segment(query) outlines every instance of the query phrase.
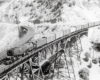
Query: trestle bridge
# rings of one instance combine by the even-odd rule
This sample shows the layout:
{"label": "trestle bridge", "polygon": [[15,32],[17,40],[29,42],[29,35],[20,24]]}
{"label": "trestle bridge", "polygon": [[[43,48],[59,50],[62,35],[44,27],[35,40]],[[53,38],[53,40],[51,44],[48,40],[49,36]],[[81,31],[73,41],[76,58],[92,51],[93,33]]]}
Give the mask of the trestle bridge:
{"label": "trestle bridge", "polygon": [[[11,76],[12,77],[16,80],[18,80],[18,77],[21,80],[53,80],[55,76],[58,78],[59,78],[60,73],[60,69],[65,69],[67,74],[66,75],[66,80],[77,80],[76,77],[74,68],[72,59],[73,55],[81,64],[80,57],[80,55],[82,51],[81,39],[80,39],[83,35],[87,35],[88,31],[89,28],[99,26],[100,24],[100,22],[92,22],[94,23],[89,23],[85,25],[75,26],[76,30],[72,32],[68,32],[67,34],[60,37],[50,42],[40,46],[37,48],[30,51],[27,51],[23,52],[28,54],[18,60],[9,65],[3,65],[5,64],[0,65],[0,80],[11,80]],[[62,64],[66,63],[65,64],[65,65]],[[70,63],[70,67],[69,65]]]}

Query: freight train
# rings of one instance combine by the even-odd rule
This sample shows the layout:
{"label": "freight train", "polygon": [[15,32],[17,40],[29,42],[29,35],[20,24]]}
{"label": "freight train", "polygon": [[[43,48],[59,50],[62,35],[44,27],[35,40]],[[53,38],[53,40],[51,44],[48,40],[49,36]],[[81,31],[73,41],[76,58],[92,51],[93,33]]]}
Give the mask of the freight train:
{"label": "freight train", "polygon": [[[20,58],[20,57],[17,56],[22,56],[22,57],[29,54],[25,54],[26,51],[30,51],[34,49],[36,49],[55,40],[62,37],[67,35],[78,30],[79,30],[92,27],[100,25],[100,22],[94,22],[92,23],[87,24],[83,25],[77,26],[72,27],[75,29],[69,29],[58,31],[60,32],[53,33],[47,37],[43,37],[37,40],[38,41],[32,41],[35,40],[31,38],[35,38],[32,36],[34,35],[34,31],[31,27],[27,26],[21,26],[18,28],[19,34],[19,41],[15,43],[15,47],[8,50],[7,51],[5,50],[4,52],[0,53],[0,63],[7,64],[9,64]],[[20,45],[21,43],[21,46],[20,47],[16,47],[16,46]]]}

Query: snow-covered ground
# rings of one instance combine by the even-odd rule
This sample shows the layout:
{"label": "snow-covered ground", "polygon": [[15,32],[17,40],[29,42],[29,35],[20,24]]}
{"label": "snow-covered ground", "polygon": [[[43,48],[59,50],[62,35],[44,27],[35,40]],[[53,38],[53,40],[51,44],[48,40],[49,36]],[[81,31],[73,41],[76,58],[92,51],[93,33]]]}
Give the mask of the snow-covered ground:
{"label": "snow-covered ground", "polygon": [[[88,36],[83,36],[81,39],[82,43],[83,51],[81,54],[81,58],[82,64],[80,65],[80,69],[85,68],[87,68],[90,72],[89,76],[89,80],[99,80],[100,78],[99,74],[100,76],[100,65],[99,61],[100,53],[94,50],[92,47],[91,41],[94,41],[94,39],[98,40],[100,40],[100,39],[97,39],[100,37],[97,35],[96,34],[98,33],[94,33],[93,30],[94,31],[98,32],[98,30],[97,30],[99,26],[95,27],[97,28],[93,28],[89,29],[88,34]],[[85,53],[89,53],[90,54],[89,61],[87,62],[82,59],[85,57]],[[97,64],[95,64],[91,61],[94,59],[97,59]],[[92,67],[91,68],[87,67],[90,63]],[[95,36],[93,36],[93,34],[93,33],[96,35]],[[93,40],[90,39],[91,37],[92,39]],[[97,42],[96,40],[95,42]]]}
{"label": "snow-covered ground", "polygon": [[[13,43],[14,40],[18,39],[17,34],[18,34],[17,27],[18,27],[16,23],[15,25],[16,20],[16,16],[20,23],[22,23],[28,22],[32,23],[32,21],[36,19],[40,19],[42,21],[49,20],[56,16],[51,11],[55,4],[56,6],[56,2],[53,2],[52,6],[53,6],[52,8],[48,9],[43,5],[41,5],[35,0],[8,0],[10,1],[3,3],[5,4],[0,5],[0,41],[0,51],[3,50],[5,49],[3,48],[8,48],[8,49],[12,47]],[[71,28],[70,26],[72,26],[84,24],[89,22],[93,22],[98,21],[100,20],[100,4],[99,0],[73,0],[75,1],[75,5],[69,5],[72,4],[71,1],[66,2],[68,3],[63,4],[63,8],[61,10],[61,16],[60,16],[62,20],[53,24],[45,22],[38,24],[33,24],[33,28],[35,29],[35,34],[34,39],[36,40],[44,36],[46,36],[51,35],[51,34],[64,29]],[[89,69],[90,73],[90,77],[89,75],[90,80],[99,80],[100,69],[99,68],[99,63],[97,64],[93,64],[91,61],[93,57],[96,58],[100,57],[99,52],[94,51],[91,46],[92,46],[91,41],[94,42],[100,42],[100,38],[99,35],[100,32],[98,28],[91,28],[88,33],[88,37],[86,36],[84,36],[81,38],[82,42],[83,51],[81,54],[81,60],[82,64],[80,65],[73,57],[73,61],[75,61],[75,66],[74,64],[76,71],[75,70],[76,75],[78,76],[78,70],[83,68],[84,67],[88,68]],[[85,62],[82,58],[86,57],[83,55],[87,52],[90,53],[91,57],[90,57],[88,62]],[[86,66],[90,64],[90,63],[92,64],[92,68],[89,68]],[[6,45],[8,44],[12,46],[10,46]],[[79,77],[76,78],[79,80]],[[40,12],[42,13],[39,13]]]}

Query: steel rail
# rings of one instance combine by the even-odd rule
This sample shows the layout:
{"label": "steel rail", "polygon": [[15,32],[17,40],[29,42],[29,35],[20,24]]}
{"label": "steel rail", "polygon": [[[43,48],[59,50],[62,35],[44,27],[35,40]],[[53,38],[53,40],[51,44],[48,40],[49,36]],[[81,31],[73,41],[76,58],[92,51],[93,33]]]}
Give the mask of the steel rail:
{"label": "steel rail", "polygon": [[[8,74],[13,70],[20,65],[21,65],[28,61],[31,57],[35,57],[39,51],[40,51],[45,48],[58,42],[62,40],[73,36],[80,33],[85,32],[89,29],[88,28],[91,28],[89,27],[87,28],[82,28],[84,29],[77,30],[73,32],[61,37],[49,43],[43,45],[38,48],[34,51],[34,50],[30,52],[29,53],[28,51],[29,55],[27,55],[21,59],[20,58],[17,62],[16,60],[12,65],[8,65],[10,66],[5,70],[2,72],[0,72],[0,79],[7,75]],[[95,27],[96,26],[91,26],[91,27]]]}

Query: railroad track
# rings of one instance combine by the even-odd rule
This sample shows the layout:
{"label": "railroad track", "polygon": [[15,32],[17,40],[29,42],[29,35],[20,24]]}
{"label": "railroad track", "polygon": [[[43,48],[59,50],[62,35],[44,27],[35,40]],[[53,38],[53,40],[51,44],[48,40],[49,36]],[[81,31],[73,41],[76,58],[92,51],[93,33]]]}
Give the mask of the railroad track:
{"label": "railroad track", "polygon": [[[44,54],[45,53],[44,57],[45,56],[47,56],[46,51],[47,53],[49,50],[49,54],[50,52],[51,51],[51,55],[49,58],[45,57],[46,62],[47,61],[49,61],[55,56],[51,56],[54,54],[55,54],[55,52],[53,48],[50,50],[49,48],[51,48],[52,46],[56,48],[57,51],[56,52],[60,53],[59,52],[62,50],[60,49],[64,50],[65,48],[64,46],[62,49],[60,45],[62,40],[66,43],[65,44],[66,46],[69,40],[71,44],[71,41],[69,39],[73,38],[75,36],[78,38],[80,38],[82,35],[87,33],[88,29],[92,27],[99,26],[100,24],[100,22],[92,22],[94,23],[90,23],[85,25],[75,26],[76,30],[72,32],[67,33],[69,34],[63,35],[64,36],[57,38],[59,39],[55,39],[55,40],[40,46],[38,48],[31,50],[33,51],[27,52],[29,54],[16,61],[12,64],[8,65],[0,65],[0,79],[3,80],[4,80],[9,77],[7,76],[14,71],[13,70],[17,69],[18,67],[23,65],[27,63],[28,62],[30,62],[30,63],[31,64],[35,63],[31,61],[31,63],[30,60],[31,58],[31,60],[38,56],[39,58],[38,54],[39,56],[39,53]],[[29,65],[30,68],[29,68],[32,72],[32,66],[33,65]],[[41,66],[39,62],[38,64],[38,67]],[[56,60],[55,58],[54,61],[52,63]],[[21,78],[22,80],[24,79],[22,78]],[[45,51],[45,52],[41,52],[44,51]]]}

